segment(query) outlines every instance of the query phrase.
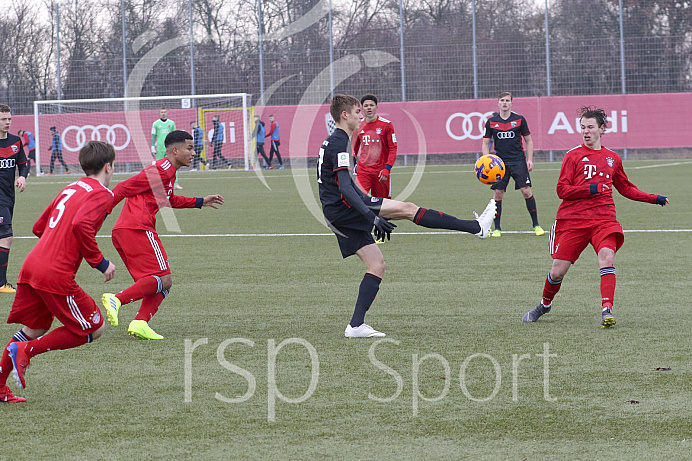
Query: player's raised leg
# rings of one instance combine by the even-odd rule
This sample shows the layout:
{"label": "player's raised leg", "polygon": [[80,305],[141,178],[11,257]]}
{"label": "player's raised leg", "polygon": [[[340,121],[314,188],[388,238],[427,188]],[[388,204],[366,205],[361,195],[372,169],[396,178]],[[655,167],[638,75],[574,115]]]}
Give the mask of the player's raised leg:
{"label": "player's raised leg", "polygon": [[436,210],[420,207],[411,202],[403,202],[395,200],[384,199],[380,211],[379,216],[394,220],[405,219],[409,220],[420,226],[430,228],[455,230],[470,233],[475,235],[482,239],[487,237],[495,214],[496,208],[494,199],[490,200],[484,211],[473,220],[462,220],[448,214]]}
{"label": "player's raised leg", "polygon": [[116,323],[110,322],[115,326],[117,325],[118,303],[122,306],[141,300],[142,304],[135,318],[128,326],[128,334],[143,339],[163,339],[163,337],[154,331],[148,324],[167,295],[172,285],[172,280],[166,252],[158,236],[155,232],[133,229],[114,229],[112,235],[113,244],[120,255],[125,265],[135,281],[133,285],[116,294],[104,293],[102,301],[111,321],[111,316]]}

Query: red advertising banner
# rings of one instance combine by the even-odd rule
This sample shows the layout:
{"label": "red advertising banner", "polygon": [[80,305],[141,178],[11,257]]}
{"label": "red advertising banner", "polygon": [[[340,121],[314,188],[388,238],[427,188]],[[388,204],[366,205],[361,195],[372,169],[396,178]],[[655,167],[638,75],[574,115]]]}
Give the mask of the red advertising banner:
{"label": "red advertising banner", "polygon": [[[680,129],[676,116],[692,105],[692,93],[666,94],[610,95],[515,98],[512,110],[527,118],[535,150],[565,151],[581,143],[578,121],[580,106],[594,106],[605,109],[609,117],[609,127],[602,144],[610,149],[673,148],[691,147],[692,141],[685,129]],[[485,120],[498,108],[496,99],[474,100],[460,100],[380,103],[377,114],[392,121],[397,135],[399,155],[406,155],[480,152]],[[67,163],[76,163],[78,149],[88,140],[95,139],[111,142],[116,148],[118,162],[138,162],[150,159],[151,125],[158,117],[158,111],[143,111],[135,113],[114,112],[41,115],[39,126],[40,149],[42,164],[49,161],[50,127],[55,126],[63,141],[63,153]],[[279,125],[282,157],[315,157],[322,142],[329,134],[330,123],[327,105],[255,107],[255,113],[260,115],[269,131],[268,115],[273,114]],[[221,153],[228,158],[243,157],[242,111],[221,109],[204,113],[200,124],[205,130],[205,147],[209,147],[212,115],[218,115],[224,126],[225,140]],[[179,129],[190,131],[190,121],[197,121],[198,113],[195,109],[170,109],[168,114]],[[14,134],[20,129],[34,132],[34,116],[14,116],[12,128]],[[249,134],[255,122],[250,121]]]}

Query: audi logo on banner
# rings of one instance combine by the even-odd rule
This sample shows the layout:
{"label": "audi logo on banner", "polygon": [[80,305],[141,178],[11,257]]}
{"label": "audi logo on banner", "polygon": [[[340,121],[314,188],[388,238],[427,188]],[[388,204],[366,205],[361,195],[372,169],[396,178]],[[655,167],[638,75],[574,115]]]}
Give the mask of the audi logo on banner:
{"label": "audi logo on banner", "polygon": [[511,139],[515,138],[515,132],[513,131],[500,131],[495,134],[498,140],[499,139]]}
{"label": "audi logo on banner", "polygon": [[[64,148],[69,151],[75,152],[80,150],[90,140],[105,141],[113,145],[116,151],[125,149],[129,144],[131,140],[131,135],[129,130],[125,125],[119,124],[115,124],[111,126],[107,125],[100,125],[96,126],[90,125],[79,126],[73,125],[66,128],[62,134],[62,140]],[[74,138],[68,137],[68,133],[75,131]],[[74,140],[75,146],[69,145]],[[101,138],[105,135],[105,139]]]}
{"label": "audi logo on banner", "polygon": [[[493,111],[484,113],[474,112],[467,114],[459,112],[453,114],[447,119],[446,126],[447,133],[452,139],[457,140],[471,139],[476,140],[481,139],[484,134],[484,128],[486,121],[493,115]],[[456,118],[461,118],[461,133],[456,133],[452,131],[452,123]],[[458,126],[454,129],[458,131]]]}
{"label": "audi logo on banner", "polygon": [[11,159],[0,159],[0,169],[15,168],[16,164],[16,163],[15,159],[9,158]]}

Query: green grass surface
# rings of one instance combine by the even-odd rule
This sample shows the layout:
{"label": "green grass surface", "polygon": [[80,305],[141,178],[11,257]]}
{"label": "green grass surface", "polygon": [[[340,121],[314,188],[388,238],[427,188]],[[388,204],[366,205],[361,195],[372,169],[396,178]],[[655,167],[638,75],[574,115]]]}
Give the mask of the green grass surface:
{"label": "green grass surface", "polygon": [[[535,324],[522,324],[521,315],[537,304],[551,260],[547,251],[548,235],[535,237],[520,192],[508,191],[503,206],[503,237],[482,241],[468,234],[431,233],[408,222],[399,223],[391,241],[382,246],[388,270],[366,322],[387,333],[389,342],[344,339],[343,331],[350,318],[364,267],[357,258],[341,259],[335,237],[312,216],[299,197],[291,170],[265,172],[269,190],[251,172],[183,173],[184,195],[223,194],[227,204],[219,210],[178,210],[174,213],[184,236],[168,231],[159,218],[159,230],[173,269],[174,287],[150,325],[167,339],[145,343],[126,336],[137,305],[122,307],[119,328],[108,328],[102,339],[78,349],[54,352],[35,357],[27,374],[28,389],[14,392],[29,399],[26,404],[2,405],[2,459],[505,459],[690,459],[692,448],[692,323],[689,307],[692,285],[689,274],[692,184],[692,161],[626,161],[629,178],[643,190],[670,196],[671,205],[665,208],[616,198],[619,219],[626,231],[626,243],[617,256],[616,328],[600,329],[599,273],[594,251],[589,247],[568,274],[551,313]],[[472,176],[470,165],[429,166],[409,200],[465,218],[482,210],[492,194]],[[15,236],[29,236],[32,223],[68,179],[31,177],[15,208]],[[104,285],[102,275],[84,264],[76,278],[97,301],[103,291],[121,291],[132,282],[108,238],[97,239],[106,256],[117,264],[116,279]],[[550,229],[559,201],[554,191],[560,164],[538,164],[532,175],[542,227]],[[16,238],[10,255],[9,278],[15,281],[21,263],[36,239]],[[393,176],[395,191],[401,191],[413,174],[413,168],[397,167]],[[269,383],[271,375],[285,399],[300,399],[317,378],[315,391],[301,403],[284,402]],[[6,316],[13,296],[0,294],[0,314]],[[0,324],[0,337],[9,339],[18,327]],[[281,342],[291,337],[304,343],[285,343],[274,361],[271,357]],[[115,219],[110,216],[100,234],[108,235]],[[309,345],[320,364],[317,370],[305,345]]]}

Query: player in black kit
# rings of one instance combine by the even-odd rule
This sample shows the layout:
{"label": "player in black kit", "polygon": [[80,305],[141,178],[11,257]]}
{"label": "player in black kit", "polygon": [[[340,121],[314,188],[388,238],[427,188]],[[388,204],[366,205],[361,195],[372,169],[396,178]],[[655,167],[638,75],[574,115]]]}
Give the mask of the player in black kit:
{"label": "player in black kit", "polygon": [[356,254],[366,264],[366,273],[361,283],[353,316],[345,331],[345,337],[377,337],[386,335],[364,323],[364,317],[374,300],[385,270],[384,258],[372,235],[373,227],[376,238],[388,238],[396,226],[388,220],[408,219],[418,225],[429,228],[456,230],[473,234],[483,239],[487,237],[496,209],[494,200],[490,200],[483,213],[474,220],[461,220],[455,217],[435,210],[422,208],[412,203],[383,198],[366,196],[354,182],[349,170],[352,157],[350,136],[360,123],[360,102],[352,96],[337,94],[333,97],[330,107],[330,113],[336,123],[336,129],[322,144],[319,154],[317,173],[320,199],[327,224],[336,235],[343,258]]}
{"label": "player in black kit", "polygon": [[[14,186],[18,188],[20,192],[24,191],[26,178],[29,172],[29,167],[20,137],[9,133],[12,118],[10,107],[0,103],[0,293],[16,293],[15,289],[7,280],[7,269],[10,250],[13,238],[12,221],[15,198]],[[19,175],[15,180],[15,169],[19,170]]]}
{"label": "player in black kit", "polygon": [[[494,237],[501,237],[501,231],[500,222],[501,218],[503,197],[509,183],[510,176],[514,179],[516,189],[520,189],[525,199],[527,208],[530,214],[535,234],[539,236],[545,234],[538,222],[536,204],[531,188],[531,181],[529,173],[533,168],[533,143],[528,125],[524,117],[511,111],[513,98],[510,92],[502,92],[498,98],[499,113],[495,112],[485,124],[485,132],[482,145],[482,155],[490,154],[490,141],[494,141],[496,154],[504,161],[507,172],[502,180],[492,186],[497,207],[497,211],[495,219],[495,229],[489,236]],[[526,141],[526,154],[525,154],[522,141]]]}

